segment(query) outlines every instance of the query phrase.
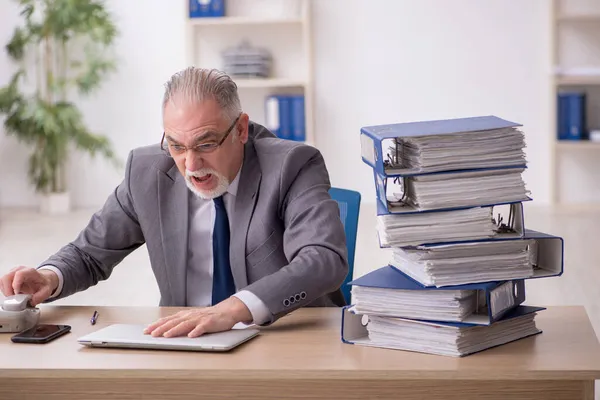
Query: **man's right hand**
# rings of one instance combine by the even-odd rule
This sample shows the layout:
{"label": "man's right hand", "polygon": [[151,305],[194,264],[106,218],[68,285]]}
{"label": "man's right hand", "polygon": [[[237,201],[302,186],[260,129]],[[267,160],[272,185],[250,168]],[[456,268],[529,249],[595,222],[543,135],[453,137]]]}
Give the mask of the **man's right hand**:
{"label": "man's right hand", "polygon": [[49,298],[58,286],[59,282],[58,277],[53,271],[44,269],[40,270],[29,267],[21,266],[14,268],[0,279],[0,289],[5,296],[10,296],[23,293],[32,295],[31,305],[35,306],[40,303]]}

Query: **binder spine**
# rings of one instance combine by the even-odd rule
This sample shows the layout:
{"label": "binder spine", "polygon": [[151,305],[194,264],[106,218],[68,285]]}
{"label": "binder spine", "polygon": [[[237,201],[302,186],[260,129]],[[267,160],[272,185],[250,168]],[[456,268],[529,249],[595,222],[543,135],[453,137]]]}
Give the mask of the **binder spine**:
{"label": "binder spine", "polygon": [[360,135],[361,152],[362,160],[368,165],[376,172],[382,175],[386,175],[384,167],[383,158],[382,140],[362,131]]}
{"label": "binder spine", "polygon": [[363,133],[360,136],[361,156],[363,161],[368,165],[373,168],[375,168],[378,157],[377,152],[373,138]]}
{"label": "binder spine", "polygon": [[557,123],[558,129],[558,140],[580,140],[585,139],[586,135],[586,97],[585,93],[575,92],[564,92],[558,94],[558,99],[557,103],[558,111],[558,119]]}
{"label": "binder spine", "polygon": [[268,96],[265,101],[265,127],[270,130],[278,137],[282,139],[298,141],[302,142],[306,141],[306,128],[305,105],[305,100],[303,95],[286,95],[279,94]]}
{"label": "binder spine", "polygon": [[283,139],[291,140],[292,138],[291,100],[289,96],[280,95],[282,96],[278,96],[280,107],[279,109],[280,113],[281,126],[280,129],[280,137]]}
{"label": "binder spine", "polygon": [[189,0],[189,7],[188,12],[190,18],[221,17],[225,16],[225,0]]}
{"label": "binder spine", "polygon": [[513,281],[509,281],[501,284],[497,287],[490,291],[488,300],[490,317],[494,321],[500,318],[507,312],[524,302],[525,298],[525,285],[524,280],[517,280]]}
{"label": "binder spine", "polygon": [[271,95],[266,98],[265,105],[265,118],[266,120],[265,127],[275,134],[278,137],[283,139],[292,140],[291,100],[289,96],[281,95]]}
{"label": "binder spine", "polygon": [[387,179],[373,170],[375,182],[377,200],[382,207],[386,210],[388,210],[387,193]]}
{"label": "binder spine", "polygon": [[564,269],[564,239],[561,237],[547,234],[532,230],[525,230],[525,239],[533,239],[534,243],[530,249],[530,257],[534,270],[534,275],[532,279],[561,276]]}
{"label": "binder spine", "polygon": [[280,104],[277,96],[268,96],[265,101],[265,127],[278,137],[282,136],[281,135],[281,129],[280,108]]}
{"label": "binder spine", "polygon": [[299,95],[290,97],[291,107],[291,133],[290,135],[293,140],[302,142],[306,140],[305,117],[305,100],[303,95]]}
{"label": "binder spine", "polygon": [[368,337],[368,333],[364,319],[369,316],[352,313],[352,309],[353,305],[348,305],[341,308],[342,315],[341,326],[341,339],[343,343],[350,344],[354,344],[355,340]]}

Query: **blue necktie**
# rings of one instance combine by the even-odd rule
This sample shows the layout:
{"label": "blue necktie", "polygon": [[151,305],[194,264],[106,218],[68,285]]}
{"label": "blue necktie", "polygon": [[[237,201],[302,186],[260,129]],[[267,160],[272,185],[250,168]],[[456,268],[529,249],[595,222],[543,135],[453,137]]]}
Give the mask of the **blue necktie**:
{"label": "blue necktie", "polygon": [[235,286],[231,270],[229,257],[230,239],[229,225],[227,214],[222,196],[218,196],[214,201],[216,212],[215,224],[213,232],[213,263],[214,267],[213,278],[212,304],[214,305],[226,299],[235,293]]}

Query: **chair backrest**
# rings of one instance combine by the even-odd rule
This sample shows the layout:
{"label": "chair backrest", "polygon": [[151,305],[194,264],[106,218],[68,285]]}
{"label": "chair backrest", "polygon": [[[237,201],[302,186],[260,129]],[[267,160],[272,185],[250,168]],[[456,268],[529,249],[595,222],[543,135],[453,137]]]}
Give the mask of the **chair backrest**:
{"label": "chair backrest", "polygon": [[332,198],[338,202],[341,220],[344,226],[348,255],[349,271],[347,276],[342,285],[341,289],[348,305],[351,302],[350,287],[346,284],[353,278],[354,262],[356,243],[361,196],[359,192],[340,188],[332,187],[329,192]]}

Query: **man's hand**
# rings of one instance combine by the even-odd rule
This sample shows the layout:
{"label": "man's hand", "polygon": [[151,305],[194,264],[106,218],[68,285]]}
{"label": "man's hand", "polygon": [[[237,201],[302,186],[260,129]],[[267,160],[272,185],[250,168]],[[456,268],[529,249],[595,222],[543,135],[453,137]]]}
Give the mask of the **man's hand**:
{"label": "man's hand", "polygon": [[250,323],[252,320],[252,316],[249,310],[243,302],[235,297],[231,297],[214,306],[202,308],[194,308],[182,311],[170,316],[162,318],[147,327],[143,332],[155,336],[173,337],[185,335],[189,337],[196,337],[206,333],[217,332],[229,330],[238,322]]}
{"label": "man's hand", "polygon": [[31,294],[32,298],[30,302],[32,306],[35,306],[50,297],[50,296],[58,286],[58,277],[53,271],[47,270],[38,270],[34,268],[20,266],[14,268],[0,279],[0,289],[5,296],[11,296],[17,294]]}

